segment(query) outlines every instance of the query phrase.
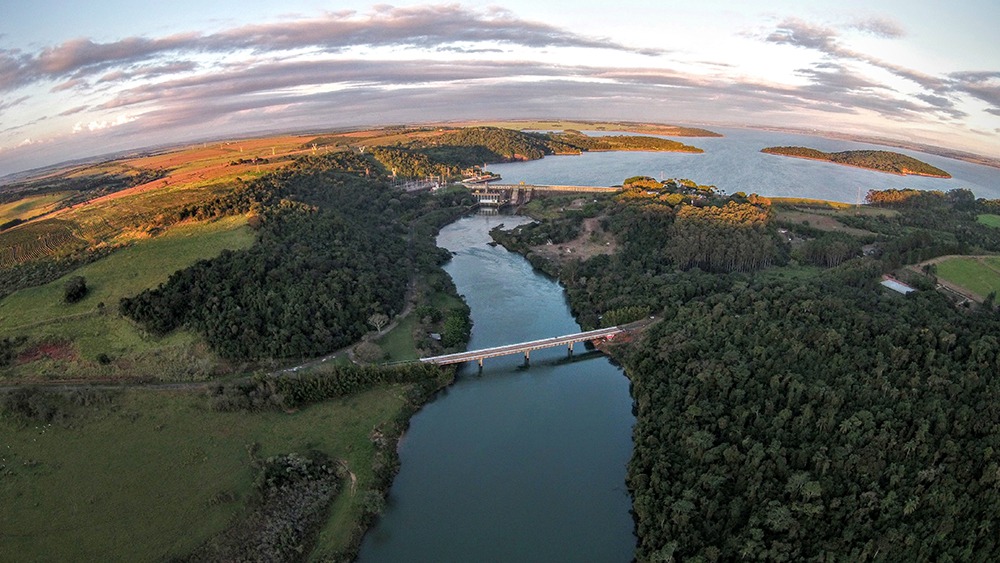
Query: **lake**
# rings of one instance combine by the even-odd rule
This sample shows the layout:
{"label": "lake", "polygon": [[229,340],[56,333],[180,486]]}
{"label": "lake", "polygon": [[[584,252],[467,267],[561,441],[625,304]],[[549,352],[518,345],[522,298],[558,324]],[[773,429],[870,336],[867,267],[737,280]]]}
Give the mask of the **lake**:
{"label": "lake", "polygon": [[[657,152],[592,152],[579,155],[548,156],[540,160],[489,165],[487,170],[501,174],[504,183],[552,184],[606,186],[618,185],[631,176],[644,175],[656,178],[686,178],[705,185],[714,185],[727,193],[744,192],[776,197],[800,197],[855,203],[871,189],[906,188],[946,191],[959,188],[969,188],[979,198],[1000,199],[1000,169],[979,165],[920,152],[876,145],[804,135],[757,130],[724,128],[713,130],[725,136],[712,138],[673,138],[705,150],[703,154]],[[772,146],[804,146],[828,152],[866,149],[894,151],[911,156],[949,172],[954,178],[946,179],[896,175],[830,163],[761,153],[760,149]],[[586,132],[593,135],[613,134],[605,132]]]}

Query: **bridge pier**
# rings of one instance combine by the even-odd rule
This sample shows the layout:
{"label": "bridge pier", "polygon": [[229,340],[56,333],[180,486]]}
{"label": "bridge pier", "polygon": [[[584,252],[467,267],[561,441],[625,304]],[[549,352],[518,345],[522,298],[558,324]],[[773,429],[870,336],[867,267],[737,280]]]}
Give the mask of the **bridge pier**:
{"label": "bridge pier", "polygon": [[480,370],[484,369],[483,368],[484,363],[484,359],[485,358],[481,357],[479,358],[478,359],[478,365]]}
{"label": "bridge pier", "polygon": [[530,350],[525,350],[524,354],[525,364],[527,366],[530,362]]}
{"label": "bridge pier", "polygon": [[568,355],[572,355],[574,350],[574,342],[570,342],[568,345]]}

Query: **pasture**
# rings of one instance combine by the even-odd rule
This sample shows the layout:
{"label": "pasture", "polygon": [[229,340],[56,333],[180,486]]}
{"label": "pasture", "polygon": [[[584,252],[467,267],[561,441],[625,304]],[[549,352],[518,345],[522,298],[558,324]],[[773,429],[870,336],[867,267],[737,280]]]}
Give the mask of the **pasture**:
{"label": "pasture", "polygon": [[[247,248],[255,239],[243,217],[231,217],[214,222],[177,225],[159,237],[140,240],[96,262],[86,265],[52,283],[20,290],[0,301],[0,336],[27,336],[31,343],[46,344],[48,348],[36,351],[36,358],[7,369],[17,376],[28,376],[43,379],[49,376],[72,377],[82,375],[114,376],[120,372],[137,375],[178,377],[183,374],[161,372],[168,365],[193,369],[215,361],[193,335],[180,333],[157,338],[144,334],[130,321],[117,315],[118,300],[165,282],[170,274],[199,260],[216,256],[223,250]],[[89,289],[88,294],[77,303],[67,304],[63,302],[63,289],[67,279],[74,275],[84,276]],[[115,361],[104,366],[95,362],[102,353]],[[182,362],[164,362],[167,356]]]}
{"label": "pasture", "polygon": [[1000,257],[952,257],[937,263],[937,276],[955,285],[966,289],[982,298],[993,292],[1000,294]]}
{"label": "pasture", "polygon": [[395,419],[405,404],[406,386],[390,386],[304,408],[295,412],[223,413],[211,411],[203,392],[133,390],[122,393],[112,405],[93,408],[63,423],[23,425],[9,418],[0,417],[0,526],[0,559],[43,561],[138,561],[171,560],[186,554],[238,517],[251,494],[254,476],[248,446],[259,443],[259,457],[316,449],[345,462],[357,480],[355,486],[347,483],[331,509],[330,518],[319,539],[318,551],[335,552],[345,548],[361,511],[365,491],[373,486],[371,432],[376,426]]}

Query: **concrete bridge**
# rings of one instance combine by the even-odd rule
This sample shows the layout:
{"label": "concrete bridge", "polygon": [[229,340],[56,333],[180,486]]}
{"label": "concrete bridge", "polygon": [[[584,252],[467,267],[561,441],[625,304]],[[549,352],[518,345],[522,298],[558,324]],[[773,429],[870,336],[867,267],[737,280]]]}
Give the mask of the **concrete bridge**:
{"label": "concrete bridge", "polygon": [[566,345],[571,353],[575,343],[604,339],[612,339],[615,335],[628,331],[626,327],[612,327],[555,337],[464,352],[431,357],[421,358],[419,362],[444,365],[475,361],[482,367],[484,359],[506,355],[523,354],[526,362],[530,360],[530,351]]}

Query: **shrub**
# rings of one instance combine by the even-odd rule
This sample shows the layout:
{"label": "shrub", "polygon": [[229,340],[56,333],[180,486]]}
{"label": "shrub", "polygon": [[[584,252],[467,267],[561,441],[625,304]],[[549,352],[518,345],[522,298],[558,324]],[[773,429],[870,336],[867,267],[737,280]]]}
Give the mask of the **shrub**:
{"label": "shrub", "polygon": [[64,301],[67,303],[75,303],[81,300],[86,294],[88,290],[85,278],[81,276],[72,276],[67,282],[64,287]]}

